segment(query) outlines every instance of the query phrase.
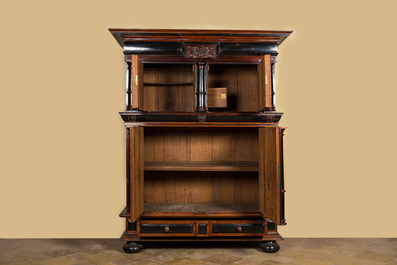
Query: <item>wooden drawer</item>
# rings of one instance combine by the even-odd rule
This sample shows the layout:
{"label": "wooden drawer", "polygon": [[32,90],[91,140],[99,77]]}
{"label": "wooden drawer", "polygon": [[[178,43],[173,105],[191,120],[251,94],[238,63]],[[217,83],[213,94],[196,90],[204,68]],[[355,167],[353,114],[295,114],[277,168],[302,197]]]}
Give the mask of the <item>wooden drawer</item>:
{"label": "wooden drawer", "polygon": [[265,223],[261,221],[211,221],[211,236],[263,236],[265,233]]}
{"label": "wooden drawer", "polygon": [[140,237],[170,237],[168,236],[183,237],[185,236],[190,237],[194,237],[196,233],[195,230],[195,221],[169,221],[163,220],[161,221],[140,221],[138,224],[138,233]]}

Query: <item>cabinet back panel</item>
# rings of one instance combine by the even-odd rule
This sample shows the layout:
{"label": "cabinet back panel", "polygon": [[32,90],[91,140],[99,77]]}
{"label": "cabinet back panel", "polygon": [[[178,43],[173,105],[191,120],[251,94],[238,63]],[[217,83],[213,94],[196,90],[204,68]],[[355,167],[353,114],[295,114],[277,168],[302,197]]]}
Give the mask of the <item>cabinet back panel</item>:
{"label": "cabinet back panel", "polygon": [[259,93],[258,72],[257,65],[211,65],[208,74],[208,88],[227,87],[227,100],[228,108],[210,109],[210,111],[222,111],[255,112],[259,111]]}
{"label": "cabinet back panel", "polygon": [[163,111],[186,112],[194,112],[194,73],[191,65],[155,65],[145,64],[144,67],[144,111]]}
{"label": "cabinet back panel", "polygon": [[232,161],[258,161],[258,132],[257,128],[243,129],[169,129],[145,128],[145,135],[144,139],[145,143],[145,162],[174,161]]}
{"label": "cabinet back panel", "polygon": [[187,204],[194,203],[240,204],[258,203],[258,174],[255,172],[161,172],[145,171],[145,182],[144,199],[145,203],[183,203]]}

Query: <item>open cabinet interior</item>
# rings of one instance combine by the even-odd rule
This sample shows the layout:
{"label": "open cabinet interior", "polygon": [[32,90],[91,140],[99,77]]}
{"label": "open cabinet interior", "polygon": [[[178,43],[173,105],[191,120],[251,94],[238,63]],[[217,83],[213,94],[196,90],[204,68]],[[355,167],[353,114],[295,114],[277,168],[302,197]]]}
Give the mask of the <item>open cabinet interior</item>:
{"label": "open cabinet interior", "polygon": [[144,211],[157,212],[258,212],[258,128],[252,128],[200,128],[145,128],[144,132],[145,160],[145,171],[144,176],[145,180],[144,200],[145,204]]}
{"label": "open cabinet interior", "polygon": [[259,101],[258,78],[258,65],[254,64],[253,65],[237,64],[211,64],[208,73],[208,87],[210,92],[212,88],[227,88],[227,107],[213,108],[209,108],[209,112],[256,112],[260,111]]}
{"label": "open cabinet interior", "polygon": [[[195,72],[195,65],[191,64],[143,63],[143,111],[154,112],[195,112],[195,85],[197,82]],[[208,112],[256,112],[261,111],[261,97],[259,87],[260,64],[211,64],[206,67],[206,77],[203,81],[208,88],[207,92],[207,96],[215,101],[214,106],[209,106]],[[215,94],[219,88],[223,88],[225,92],[223,94]],[[215,104],[221,100],[225,100],[226,104],[217,105]]]}
{"label": "open cabinet interior", "polygon": [[144,105],[143,110],[146,111],[183,112],[194,112],[194,100],[195,96],[194,91],[194,73],[192,64],[152,64],[148,63],[143,65],[143,91]]}

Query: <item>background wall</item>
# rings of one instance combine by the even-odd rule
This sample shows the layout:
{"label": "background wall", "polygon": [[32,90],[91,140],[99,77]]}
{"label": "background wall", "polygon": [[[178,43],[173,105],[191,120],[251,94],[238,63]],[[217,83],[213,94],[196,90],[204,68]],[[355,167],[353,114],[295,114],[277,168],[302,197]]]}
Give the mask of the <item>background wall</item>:
{"label": "background wall", "polygon": [[124,221],[117,216],[124,206],[125,196],[125,166],[124,127],[118,112],[125,109],[125,69],[122,50],[107,29],[112,27],[131,28],[243,29],[294,30],[293,34],[281,45],[277,69],[277,110],[285,112],[280,124],[286,127],[285,148],[287,202],[286,211],[288,225],[279,229],[284,237],[397,237],[397,213],[395,204],[397,200],[396,141],[397,127],[395,120],[397,38],[395,32],[397,3],[393,1],[244,1],[244,5],[237,5],[230,1],[213,1],[201,0],[199,5],[183,1],[25,1],[0,1],[1,48],[0,53],[0,135],[0,238],[115,238],[120,236],[124,228]]}

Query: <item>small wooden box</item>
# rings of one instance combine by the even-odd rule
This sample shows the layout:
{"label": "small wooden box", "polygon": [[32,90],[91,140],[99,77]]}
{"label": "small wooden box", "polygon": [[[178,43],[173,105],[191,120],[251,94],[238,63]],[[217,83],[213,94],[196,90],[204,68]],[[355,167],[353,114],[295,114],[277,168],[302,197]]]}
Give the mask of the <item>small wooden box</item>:
{"label": "small wooden box", "polygon": [[208,88],[208,95],[207,100],[208,108],[226,108],[227,106],[227,88]]}

